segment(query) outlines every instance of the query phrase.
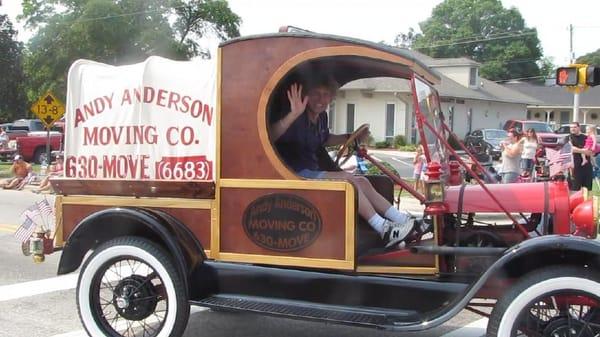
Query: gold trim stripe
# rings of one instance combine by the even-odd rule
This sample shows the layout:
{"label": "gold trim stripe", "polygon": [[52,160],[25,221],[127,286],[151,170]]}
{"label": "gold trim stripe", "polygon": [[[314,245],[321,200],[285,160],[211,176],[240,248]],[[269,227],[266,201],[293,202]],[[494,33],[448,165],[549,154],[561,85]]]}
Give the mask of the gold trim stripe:
{"label": "gold trim stripe", "polygon": [[345,200],[345,207],[346,211],[345,220],[346,225],[345,228],[345,260],[354,263],[355,257],[355,233],[356,229],[355,222],[355,191],[354,186],[350,183],[346,183]]}
{"label": "gold trim stripe", "polygon": [[63,219],[62,215],[63,211],[63,202],[64,196],[58,194],[55,199],[55,221],[54,246],[57,247],[62,247],[64,244],[63,223]]}
{"label": "gold trim stripe", "polygon": [[127,197],[105,196],[70,195],[70,196],[62,196],[62,205],[79,205],[102,206],[108,206],[115,207],[124,206],[147,207],[174,208],[207,209],[211,209],[214,202],[214,199],[189,199],[167,198],[139,198]]}
{"label": "gold trim stripe", "polygon": [[376,273],[399,274],[406,274],[433,275],[438,273],[438,268],[432,267],[406,267],[384,266],[358,266],[356,269],[357,272],[362,273]]}
{"label": "gold trim stripe", "polygon": [[228,253],[220,252],[220,261],[238,262],[247,263],[254,263],[285,266],[296,266],[320,268],[327,268],[351,270],[355,269],[352,261],[328,259],[308,258],[304,258],[284,256],[275,256],[252,254]]}
{"label": "gold trim stripe", "polygon": [[256,179],[220,179],[220,187],[235,188],[255,188],[266,189],[270,188],[279,189],[314,190],[346,191],[349,184],[347,181],[339,180],[324,180],[320,179],[316,180],[278,180]]}
{"label": "gold trim stripe", "polygon": [[222,48],[218,48],[217,53],[217,107],[216,126],[217,130],[216,149],[216,161],[215,184],[215,201],[211,210],[211,231],[210,235],[211,245],[211,251],[209,257],[215,259],[219,259],[220,245],[220,213],[219,213],[221,202],[221,171],[221,157],[222,146],[221,142],[222,132],[222,112],[221,108],[222,92],[222,72],[223,52]]}

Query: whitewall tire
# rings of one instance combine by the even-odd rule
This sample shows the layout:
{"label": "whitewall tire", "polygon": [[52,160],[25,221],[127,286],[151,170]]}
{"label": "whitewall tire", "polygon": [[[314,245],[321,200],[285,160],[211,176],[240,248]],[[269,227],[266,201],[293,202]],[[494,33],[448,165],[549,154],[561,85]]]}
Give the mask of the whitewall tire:
{"label": "whitewall tire", "polygon": [[181,277],[174,266],[170,256],[158,245],[146,239],[137,237],[120,237],[101,244],[87,260],[80,272],[76,295],[79,315],[85,329],[90,336],[109,336],[114,337],[127,336],[178,337],[182,335],[189,317],[189,304]]}

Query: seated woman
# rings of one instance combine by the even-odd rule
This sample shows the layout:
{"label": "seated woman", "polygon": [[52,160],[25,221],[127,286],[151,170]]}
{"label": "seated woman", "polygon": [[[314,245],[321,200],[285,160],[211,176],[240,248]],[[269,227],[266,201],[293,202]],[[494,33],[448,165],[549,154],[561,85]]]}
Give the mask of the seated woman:
{"label": "seated woman", "polygon": [[22,189],[26,182],[28,177],[32,174],[32,165],[24,161],[22,155],[16,155],[14,158],[13,163],[11,167],[11,171],[14,176],[0,184],[4,189]]}
{"label": "seated woman", "polygon": [[[271,137],[276,143],[284,160],[299,176],[312,179],[344,179],[352,181],[357,188],[358,196],[358,212],[381,237],[386,243],[386,248],[400,243],[410,237],[415,227],[415,218],[406,212],[399,211],[381,195],[377,192],[366,178],[341,171],[325,171],[320,168],[317,153],[321,147],[326,146],[341,145],[349,138],[348,134],[335,135],[329,132],[326,110],[331,102],[337,89],[335,82],[325,76],[311,80],[304,85],[307,91],[303,92],[303,86],[297,83],[292,84],[287,94],[291,109],[285,116],[271,125]],[[360,137],[367,137],[369,132],[366,130]]]}
{"label": "seated woman", "polygon": [[32,190],[32,192],[37,193],[45,192],[47,191],[51,191],[52,187],[50,182],[50,178],[62,176],[64,167],[63,162],[63,154],[58,154],[54,163],[50,165],[48,173],[42,180],[37,190]]}

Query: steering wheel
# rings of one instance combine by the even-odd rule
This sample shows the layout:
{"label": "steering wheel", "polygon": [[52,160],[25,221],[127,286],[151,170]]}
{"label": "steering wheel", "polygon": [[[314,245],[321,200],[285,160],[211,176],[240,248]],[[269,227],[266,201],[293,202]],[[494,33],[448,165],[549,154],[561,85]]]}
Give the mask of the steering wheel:
{"label": "steering wheel", "polygon": [[369,124],[363,124],[352,133],[338,151],[335,160],[336,166],[341,166],[345,164],[349,160],[353,153],[349,150],[350,145],[354,143],[356,148],[358,148],[358,137],[369,128]]}

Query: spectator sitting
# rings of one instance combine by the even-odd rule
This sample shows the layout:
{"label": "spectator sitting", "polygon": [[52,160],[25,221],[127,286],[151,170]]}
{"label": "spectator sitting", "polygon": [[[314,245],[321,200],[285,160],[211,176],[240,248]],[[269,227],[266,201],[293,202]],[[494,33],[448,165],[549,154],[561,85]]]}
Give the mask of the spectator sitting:
{"label": "spectator sitting", "polygon": [[32,176],[32,165],[24,161],[22,155],[16,155],[13,160],[13,164],[11,167],[11,171],[15,176],[5,181],[0,185],[5,189],[22,189],[27,182],[28,178]]}
{"label": "spectator sitting", "polygon": [[47,191],[51,191],[52,187],[50,182],[50,178],[55,177],[59,177],[63,175],[64,164],[63,159],[63,154],[58,154],[54,163],[50,165],[48,173],[42,180],[39,185],[38,189],[32,190],[34,193],[38,193]]}

